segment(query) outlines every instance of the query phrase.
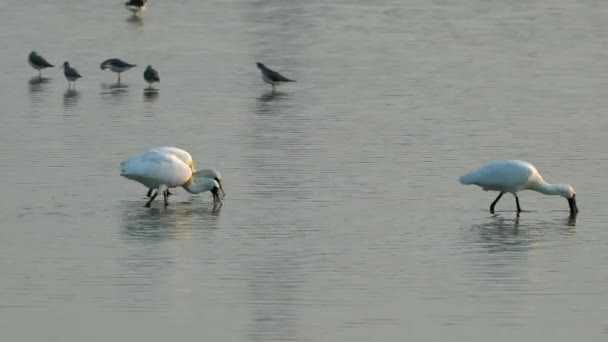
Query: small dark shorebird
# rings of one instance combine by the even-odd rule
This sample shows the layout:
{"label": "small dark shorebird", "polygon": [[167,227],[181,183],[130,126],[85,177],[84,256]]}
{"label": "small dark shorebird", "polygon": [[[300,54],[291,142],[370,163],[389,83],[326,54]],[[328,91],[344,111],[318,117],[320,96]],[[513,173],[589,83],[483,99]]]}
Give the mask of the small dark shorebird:
{"label": "small dark shorebird", "polygon": [[257,67],[260,69],[263,81],[271,85],[274,92],[275,86],[287,82],[296,82],[295,80],[289,79],[278,72],[270,69],[263,64],[264,63],[257,62]]}
{"label": "small dark shorebird", "polygon": [[47,61],[47,60],[38,54],[34,51],[32,51],[28,56],[28,63],[35,69],[39,71],[39,78],[42,78],[41,74],[41,70],[46,68],[53,67],[55,66],[51,64]]}
{"label": "small dark shorebird", "polygon": [[[69,62],[65,61],[63,64],[62,68],[64,69],[64,75],[68,81],[68,88],[70,88],[70,83],[72,82],[76,82],[78,79],[82,77],[76,69],[70,66]],[[74,84],[74,89],[75,87],[75,83]]]}
{"label": "small dark shorebird", "polygon": [[143,76],[144,80],[148,83],[149,87],[147,88],[151,89],[153,83],[161,81],[160,80],[159,75],[157,71],[150,65],[148,65],[143,74]]}
{"label": "small dark shorebird", "polygon": [[130,0],[125,3],[125,6],[130,12],[131,10],[133,17],[144,12],[147,6],[148,0]]}
{"label": "small dark shorebird", "polygon": [[136,67],[136,65],[132,64],[130,64],[117,58],[110,58],[101,63],[100,66],[101,69],[104,70],[108,68],[112,71],[117,73],[118,75],[118,82],[122,81],[121,80],[120,75],[121,73],[130,69],[134,67]]}

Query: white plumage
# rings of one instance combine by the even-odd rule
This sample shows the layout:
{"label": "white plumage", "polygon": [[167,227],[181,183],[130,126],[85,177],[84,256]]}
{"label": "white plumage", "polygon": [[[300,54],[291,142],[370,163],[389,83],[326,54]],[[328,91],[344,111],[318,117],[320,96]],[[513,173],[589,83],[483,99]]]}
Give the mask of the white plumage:
{"label": "white plumage", "polygon": [[[185,163],[189,166],[193,173],[195,177],[211,178],[218,182],[220,191],[222,195],[222,199],[226,195],[223,187],[223,179],[221,175],[218,170],[212,169],[206,169],[195,171],[194,161],[190,153],[182,149],[176,147],[168,146],[159,146],[150,148],[144,151],[144,153],[153,151],[172,154]],[[148,198],[151,194],[152,188],[148,193]]]}
{"label": "white plumage", "polygon": [[568,184],[551,184],[546,182],[534,166],[527,162],[519,160],[499,160],[487,164],[460,177],[459,180],[461,184],[468,185],[474,184],[479,186],[486,191],[499,191],[500,193],[490,207],[490,211],[494,212],[495,205],[505,192],[513,194],[516,200],[517,208],[518,213],[522,211],[519,202],[517,192],[524,190],[533,190],[548,195],[558,195],[564,197],[568,200],[571,215],[575,215],[578,211],[575,198],[576,194],[572,186]]}
{"label": "white plumage", "polygon": [[120,163],[121,171],[121,176],[138,182],[150,189],[157,189],[145,206],[149,207],[158,194],[162,192],[163,194],[165,206],[168,205],[168,189],[180,186],[189,192],[195,194],[206,191],[210,191],[213,195],[214,202],[214,206],[221,201],[218,194],[219,190],[219,185],[215,180],[204,177],[196,177],[188,165],[171,153],[165,153],[157,151],[149,151],[129,158]]}

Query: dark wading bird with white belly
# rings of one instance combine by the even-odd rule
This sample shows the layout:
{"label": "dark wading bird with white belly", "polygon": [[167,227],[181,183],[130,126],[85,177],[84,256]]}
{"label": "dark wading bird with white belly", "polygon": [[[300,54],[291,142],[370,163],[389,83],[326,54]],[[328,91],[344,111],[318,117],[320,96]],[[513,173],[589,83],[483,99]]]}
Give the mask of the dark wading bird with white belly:
{"label": "dark wading bird with white belly", "polygon": [[159,193],[163,193],[164,205],[168,206],[168,192],[169,188],[182,187],[187,191],[193,194],[210,191],[213,196],[214,210],[221,201],[219,194],[220,190],[219,184],[213,179],[192,172],[191,168],[185,163],[173,154],[156,151],[150,151],[129,158],[120,163],[121,173],[120,175],[126,178],[140,183],[148,188],[154,189],[154,192],[147,202],[145,206],[150,207],[152,202]]}
{"label": "dark wading bird with white belly", "polygon": [[112,72],[114,72],[118,74],[118,81],[116,82],[120,83],[121,79],[120,74],[132,68],[137,66],[138,65],[131,64],[121,60],[117,58],[111,58],[104,61],[100,64],[100,70],[104,70],[109,68]]}
{"label": "dark wading bird with white belly", "polygon": [[476,170],[470,172],[464,175],[459,178],[460,183],[464,185],[476,185],[480,187],[485,191],[499,191],[499,196],[491,203],[490,210],[493,214],[496,204],[505,193],[511,193],[515,198],[518,213],[522,211],[518,197],[517,192],[525,190],[531,190],[539,192],[546,195],[558,195],[567,199],[570,210],[570,216],[576,216],[578,212],[578,208],[576,202],[576,194],[574,188],[568,184],[551,184],[546,182],[541,175],[533,165],[527,162],[519,160],[499,160],[487,164]]}
{"label": "dark wading bird with white belly", "polygon": [[46,68],[54,67],[54,66],[36,52],[32,51],[28,56],[28,62],[32,68],[38,70],[39,74],[39,78],[42,78],[41,71]]}
{"label": "dark wading bird with white belly", "polygon": [[70,66],[69,62],[65,61],[62,66],[65,78],[68,80],[68,89],[70,89],[71,82],[72,83],[74,83],[74,88],[76,87],[75,83],[78,79],[82,77],[76,69]]}
{"label": "dark wading bird with white belly", "polygon": [[263,63],[257,62],[256,65],[260,70],[262,79],[266,83],[271,85],[274,92],[275,90],[275,86],[287,82],[296,82],[295,80],[287,78],[278,72],[271,69],[264,65]]}
{"label": "dark wading bird with white belly", "polygon": [[148,65],[143,74],[143,76],[144,80],[149,84],[148,89],[152,89],[152,84],[160,81],[159,75],[157,71],[150,65]]}
{"label": "dark wading bird with white belly", "polygon": [[147,6],[148,0],[130,0],[125,3],[125,7],[130,11],[131,11],[133,16],[135,16],[144,12]]}

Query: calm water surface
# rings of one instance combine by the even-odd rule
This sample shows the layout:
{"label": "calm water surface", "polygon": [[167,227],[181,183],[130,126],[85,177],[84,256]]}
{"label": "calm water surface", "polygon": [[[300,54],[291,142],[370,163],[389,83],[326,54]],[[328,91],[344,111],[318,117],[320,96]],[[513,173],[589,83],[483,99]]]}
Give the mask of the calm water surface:
{"label": "calm water surface", "polygon": [[[0,218],[0,332],[9,341],[444,341],[605,341],[608,337],[608,226],[607,169],[608,123],[608,4],[600,0],[328,1],[152,1],[142,21],[131,21],[119,1],[63,0],[36,3],[0,0],[0,104],[0,176],[4,179]],[[210,195],[193,196],[177,188],[166,211],[158,200],[151,209],[144,208],[146,188],[119,176],[118,162],[146,147],[165,144],[183,147],[192,153],[198,168],[217,167],[224,174],[227,197],[219,214],[212,211]],[[520,196],[525,212],[517,219],[510,195],[500,202],[496,216],[487,211],[495,194],[460,185],[456,178],[471,168],[497,158],[521,158],[535,163],[548,181],[574,184],[581,212],[576,220],[569,220],[566,200],[525,191]],[[26,55],[34,49],[58,66],[67,59],[84,77],[71,92],[58,68],[44,71],[45,82],[30,82],[37,73],[26,64]],[[254,62],[261,61],[297,80],[272,94],[260,78]],[[99,63],[109,57],[120,57],[139,66],[123,74],[121,87],[112,72],[99,70]],[[149,63],[160,71],[158,92],[144,92],[143,70]]]}

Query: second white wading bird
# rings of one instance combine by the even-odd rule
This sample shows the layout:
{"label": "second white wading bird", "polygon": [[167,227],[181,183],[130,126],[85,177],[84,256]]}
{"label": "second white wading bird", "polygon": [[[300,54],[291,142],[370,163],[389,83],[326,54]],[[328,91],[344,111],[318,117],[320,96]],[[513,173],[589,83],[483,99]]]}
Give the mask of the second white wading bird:
{"label": "second white wading bird", "polygon": [[533,165],[527,162],[519,160],[499,160],[487,164],[460,177],[459,180],[461,184],[468,185],[477,185],[485,191],[500,191],[499,195],[492,203],[489,210],[493,213],[496,204],[505,192],[513,194],[516,200],[517,210],[518,213],[522,211],[517,194],[517,192],[524,190],[533,190],[546,195],[558,195],[566,198],[569,204],[571,216],[578,214],[578,208],[576,204],[576,194],[574,188],[568,184],[551,184],[546,182],[541,175]]}
{"label": "second white wading bird", "polygon": [[[186,163],[193,173],[200,177],[204,177],[213,179],[218,182],[220,191],[223,199],[226,195],[223,189],[223,179],[221,175],[217,170],[213,169],[206,169],[195,171],[194,162],[191,154],[184,150],[176,147],[168,146],[159,146],[150,148],[144,151],[144,153],[156,151],[156,152],[172,154],[185,163]],[[153,190],[154,189],[150,188],[147,194],[147,198],[151,196]],[[167,195],[172,195],[168,190]]]}
{"label": "second white wading bird", "polygon": [[187,191],[193,194],[197,194],[206,191],[210,191],[213,196],[214,209],[217,204],[221,204],[221,200],[219,196],[219,184],[211,178],[203,177],[192,172],[189,166],[174,155],[169,153],[164,153],[156,151],[150,151],[129,158],[120,163],[121,176],[138,182],[149,188],[156,190],[145,206],[150,207],[152,201],[156,198],[159,193],[162,193],[164,198],[164,205],[168,206],[168,189],[181,186]]}

